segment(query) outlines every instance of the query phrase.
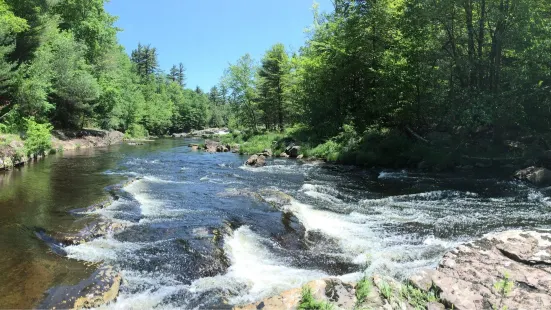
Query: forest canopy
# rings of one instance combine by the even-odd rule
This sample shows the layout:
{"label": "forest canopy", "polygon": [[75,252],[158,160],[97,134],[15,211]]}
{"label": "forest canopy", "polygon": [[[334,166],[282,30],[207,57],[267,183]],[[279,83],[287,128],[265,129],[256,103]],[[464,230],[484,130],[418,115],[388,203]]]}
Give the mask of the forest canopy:
{"label": "forest canopy", "polygon": [[[321,14],[314,4],[313,21],[304,44],[298,51],[291,53],[280,43],[275,43],[258,62],[247,53],[226,69],[219,83],[206,92],[199,88],[186,90],[185,66],[181,63],[174,64],[167,74],[159,69],[157,48],[141,43],[128,56],[117,40],[116,18],[105,11],[105,0],[0,0],[0,130],[13,133],[24,131],[28,117],[61,129],[79,129],[85,127],[120,130],[131,136],[161,135],[210,127],[227,126],[256,134],[267,131],[290,132],[315,147],[333,142],[333,153],[353,155],[356,162],[366,162],[391,150],[412,157],[413,145],[440,144],[445,154],[503,152],[506,141],[521,141],[524,137],[539,136],[532,148],[547,147],[551,126],[551,2],[544,0],[386,0],[373,1],[335,0],[333,11]],[[366,144],[373,149],[365,153]]]}

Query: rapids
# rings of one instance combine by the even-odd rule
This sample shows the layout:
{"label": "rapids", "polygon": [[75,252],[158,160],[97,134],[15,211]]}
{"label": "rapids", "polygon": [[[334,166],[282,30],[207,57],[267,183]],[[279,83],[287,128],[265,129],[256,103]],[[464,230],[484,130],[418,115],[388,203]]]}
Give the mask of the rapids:
{"label": "rapids", "polygon": [[[551,203],[548,190],[537,189],[495,173],[429,174],[400,171],[378,171],[324,164],[309,164],[292,160],[270,159],[267,167],[255,168],[243,167],[245,157],[227,153],[211,154],[193,151],[185,145],[192,140],[175,143],[170,140],[160,140],[146,152],[123,149],[114,165],[97,173],[118,179],[137,177],[141,178],[117,191],[119,199],[105,209],[83,212],[80,216],[103,217],[125,225],[125,230],[79,245],[71,245],[64,248],[70,260],[113,265],[121,271],[124,280],[118,300],[104,308],[111,309],[229,308],[233,305],[253,302],[288,289],[300,286],[311,280],[330,276],[357,279],[364,274],[383,274],[402,279],[421,268],[434,267],[445,252],[461,243],[490,232],[516,228],[551,227]],[[266,190],[285,193],[291,197],[283,203],[273,203],[257,194]]]}

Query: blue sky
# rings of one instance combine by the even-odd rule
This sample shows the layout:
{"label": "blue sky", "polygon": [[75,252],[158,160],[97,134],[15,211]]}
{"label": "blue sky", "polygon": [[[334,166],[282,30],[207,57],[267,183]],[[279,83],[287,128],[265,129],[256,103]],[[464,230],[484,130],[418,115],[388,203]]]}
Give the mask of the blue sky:
{"label": "blue sky", "polygon": [[[197,85],[207,91],[218,82],[228,64],[234,62],[242,55],[249,53],[258,61],[267,49],[279,42],[284,44],[289,50],[297,51],[305,40],[304,30],[313,23],[312,8],[313,0],[137,0],[112,0],[107,5],[107,10],[120,18],[116,25],[124,30],[119,35],[120,43],[126,47],[128,53],[135,49],[138,43],[149,44],[157,48],[161,69],[168,71],[172,65],[182,62],[187,70],[187,86],[194,89]],[[330,0],[317,0],[322,11],[329,11],[332,6]]]}

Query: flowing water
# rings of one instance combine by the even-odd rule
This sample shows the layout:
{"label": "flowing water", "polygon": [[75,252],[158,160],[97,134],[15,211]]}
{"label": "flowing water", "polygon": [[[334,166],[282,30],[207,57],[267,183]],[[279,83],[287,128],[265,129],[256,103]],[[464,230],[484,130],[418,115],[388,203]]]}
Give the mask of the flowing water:
{"label": "flowing water", "polygon": [[[491,176],[470,174],[425,174],[402,171],[376,171],[331,165],[302,163],[291,160],[276,159],[268,161],[268,166],[254,169],[243,166],[244,157],[229,153],[211,154],[193,151],[187,147],[189,140],[159,140],[146,146],[120,146],[110,150],[100,150],[48,159],[4,178],[0,203],[2,239],[0,245],[4,253],[13,253],[1,258],[0,272],[5,275],[0,284],[1,292],[10,292],[11,299],[0,297],[0,306],[30,306],[27,298],[17,299],[15,282],[34,288],[35,300],[49,286],[74,283],[102,264],[115,265],[122,273],[124,280],[118,300],[105,308],[116,309],[229,308],[233,305],[252,302],[322,277],[333,276],[354,280],[366,273],[404,278],[421,268],[434,267],[445,252],[461,243],[490,232],[514,228],[551,227],[551,201],[548,190],[536,189],[495,173]],[[103,218],[123,224],[125,230],[83,244],[64,247],[66,258],[55,254],[32,233],[38,229],[67,231],[89,218]],[[69,215],[68,210],[84,207],[100,200],[106,194],[104,187],[135,177],[139,178],[117,192],[118,200],[104,209]],[[35,280],[25,278],[34,264],[44,265]]]}

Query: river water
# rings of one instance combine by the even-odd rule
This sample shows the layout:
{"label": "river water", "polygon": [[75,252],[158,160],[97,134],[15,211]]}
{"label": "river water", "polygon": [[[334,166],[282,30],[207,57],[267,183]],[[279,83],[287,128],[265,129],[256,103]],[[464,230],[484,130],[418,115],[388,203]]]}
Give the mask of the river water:
{"label": "river water", "polygon": [[[534,188],[494,172],[477,175],[472,173],[426,174],[403,171],[377,171],[323,164],[312,164],[283,159],[269,160],[266,167],[253,169],[242,166],[246,157],[228,153],[214,154],[193,151],[186,146],[191,140],[161,140],[142,146],[123,146],[65,154],[42,161],[2,176],[0,198],[0,248],[3,254],[0,259],[0,306],[4,308],[36,307],[49,287],[77,283],[102,264],[115,265],[122,273],[124,280],[118,300],[105,308],[116,309],[229,308],[233,305],[252,302],[322,277],[333,276],[354,280],[366,273],[387,275],[402,279],[421,268],[434,267],[445,252],[461,243],[490,232],[516,228],[551,228],[551,201],[548,190]],[[82,227],[89,219],[107,219],[124,225],[125,230],[83,244],[64,247],[65,256],[58,255],[36,236],[36,230],[68,232]],[[83,208],[101,200],[107,195],[105,187],[134,178],[139,178],[116,192],[117,200],[105,209],[70,214],[70,210]]]}

